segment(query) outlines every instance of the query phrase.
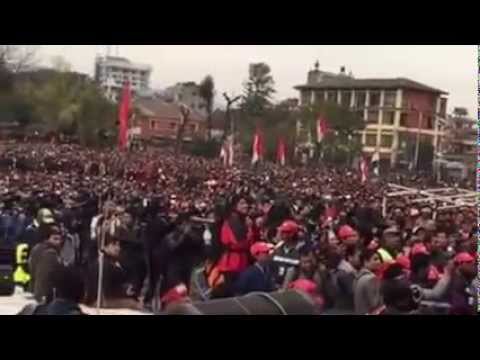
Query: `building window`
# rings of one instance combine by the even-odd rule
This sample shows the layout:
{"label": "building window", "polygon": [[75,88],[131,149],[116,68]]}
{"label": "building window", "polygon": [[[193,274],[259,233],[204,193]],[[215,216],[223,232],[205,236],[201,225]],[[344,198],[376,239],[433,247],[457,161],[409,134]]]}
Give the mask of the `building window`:
{"label": "building window", "polygon": [[315,93],[315,102],[316,104],[320,104],[324,103],[325,98],[323,97],[325,96],[323,91],[320,91]]}
{"label": "building window", "polygon": [[434,127],[434,122],[432,117],[430,116],[428,116],[426,120],[426,123],[427,129],[433,129]]}
{"label": "building window", "polygon": [[335,91],[329,91],[327,94],[327,101],[330,102],[336,103],[337,101],[337,92]]}
{"label": "building window", "polygon": [[170,130],[176,130],[177,124],[175,123],[170,123],[169,126]]}
{"label": "building window", "polygon": [[391,108],[395,107],[396,103],[396,92],[394,91],[386,91],[384,95],[384,107],[388,107]]}
{"label": "building window", "polygon": [[408,123],[408,113],[401,113],[400,120],[400,127],[407,127]]}
{"label": "building window", "polygon": [[409,109],[410,107],[408,99],[405,93],[404,93],[402,97],[401,106],[401,107],[405,109]]}
{"label": "building window", "polygon": [[189,124],[190,132],[192,132],[192,133],[196,131],[196,125],[192,124],[190,126]]}
{"label": "building window", "polygon": [[311,93],[308,91],[305,91],[301,92],[301,99],[302,105],[309,105],[311,100]]}
{"label": "building window", "polygon": [[381,147],[386,148],[391,148],[393,143],[393,135],[382,135],[381,138]]}
{"label": "building window", "polygon": [[395,112],[393,111],[385,111],[383,114],[383,118],[382,123],[385,125],[394,125],[395,119]]}
{"label": "building window", "polygon": [[358,110],[355,112],[358,117],[363,120],[365,120],[365,117],[364,110]]}
{"label": "building window", "polygon": [[151,122],[150,120],[150,126],[151,130],[155,130],[156,126],[156,122],[152,120]]}
{"label": "building window", "polygon": [[380,105],[380,92],[370,92],[370,99],[369,106],[374,107],[379,107]]}
{"label": "building window", "polygon": [[364,108],[366,103],[366,93],[364,92],[356,92],[355,101],[355,107],[358,108]]}
{"label": "building window", "polygon": [[379,120],[379,112],[377,111],[368,111],[367,123],[372,124],[378,124]]}
{"label": "building window", "polygon": [[375,134],[367,134],[366,137],[366,146],[371,147],[376,147],[377,145],[377,135]]}
{"label": "building window", "polygon": [[446,118],[447,104],[447,99],[445,98],[441,98],[440,101],[440,116],[444,118],[445,116]]}
{"label": "building window", "polygon": [[341,95],[341,105],[345,107],[349,108],[351,104],[351,98],[352,96],[351,92],[347,91],[343,91]]}

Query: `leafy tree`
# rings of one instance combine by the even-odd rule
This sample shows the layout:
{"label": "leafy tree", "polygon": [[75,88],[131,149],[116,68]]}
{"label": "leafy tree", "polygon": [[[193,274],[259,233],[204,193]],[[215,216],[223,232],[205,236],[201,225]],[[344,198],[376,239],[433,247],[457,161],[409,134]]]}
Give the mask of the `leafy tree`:
{"label": "leafy tree", "polygon": [[212,117],[213,107],[215,95],[215,86],[214,81],[212,76],[208,75],[200,84],[199,91],[201,97],[205,100],[206,104],[208,117],[207,120],[207,132],[208,140],[212,139],[211,138],[212,128]]}
{"label": "leafy tree", "polygon": [[115,125],[116,107],[104,98],[99,88],[89,79],[84,75],[68,72],[69,66],[65,62],[57,61],[59,71],[54,71],[41,82],[27,81],[18,89],[34,110],[36,116],[45,129],[59,133],[78,136],[81,143],[92,145],[100,141],[98,134],[102,132],[112,132]]}
{"label": "leafy tree", "polygon": [[274,85],[275,84],[272,76],[270,67],[265,63],[255,63],[250,65],[249,74],[249,79],[244,86],[244,92],[242,108],[248,115],[257,116],[261,116],[266,110],[272,106],[272,97],[275,92]]}
{"label": "leafy tree", "polygon": [[355,134],[364,129],[365,125],[365,121],[355,113],[344,107],[333,103],[327,103],[319,105],[302,107],[300,119],[303,128],[312,135],[311,140],[318,144],[316,127],[318,118],[321,116],[327,121],[329,131],[326,137],[320,144],[317,153],[323,154],[323,160],[327,162],[338,163],[344,163],[352,161],[353,158],[361,152],[362,146]]}
{"label": "leafy tree", "polygon": [[[265,110],[263,116],[254,117],[250,116],[247,120],[237,122],[239,127],[238,132],[238,138],[244,150],[248,153],[252,150],[254,134],[258,128],[261,131],[263,136],[265,151],[265,158],[276,162],[276,153],[279,140],[282,137],[286,143],[287,153],[291,155],[295,146],[296,136],[296,112],[283,104],[273,105],[270,109]],[[247,117],[246,113],[242,113],[242,116]]]}

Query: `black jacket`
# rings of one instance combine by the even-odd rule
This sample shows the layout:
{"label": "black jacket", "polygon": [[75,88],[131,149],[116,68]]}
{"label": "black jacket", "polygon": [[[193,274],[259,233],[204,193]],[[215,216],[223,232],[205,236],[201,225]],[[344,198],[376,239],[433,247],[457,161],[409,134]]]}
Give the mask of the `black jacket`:
{"label": "black jacket", "polygon": [[[116,263],[116,261],[106,256],[105,256],[104,261],[103,284],[103,296],[107,299],[121,299],[128,298],[127,290],[129,286],[128,275],[124,268],[120,265]],[[87,287],[87,304],[91,304],[95,303],[97,297],[99,264],[97,259],[90,267],[88,272]]]}
{"label": "black jacket", "polygon": [[51,301],[54,296],[53,292],[52,275],[56,271],[62,266],[57,250],[45,243],[40,243],[33,248],[31,252],[29,261],[30,273],[32,277],[31,286],[32,291],[37,302],[42,303]]}
{"label": "black jacket", "polygon": [[68,316],[81,315],[85,315],[81,310],[77,303],[67,300],[60,299],[56,299],[49,304],[46,308],[46,315],[61,315]]}

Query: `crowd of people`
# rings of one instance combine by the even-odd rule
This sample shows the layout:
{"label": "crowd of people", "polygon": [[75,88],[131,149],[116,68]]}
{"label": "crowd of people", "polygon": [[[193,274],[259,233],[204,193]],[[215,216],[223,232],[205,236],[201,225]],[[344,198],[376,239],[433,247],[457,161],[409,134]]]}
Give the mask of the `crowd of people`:
{"label": "crowd of people", "polygon": [[[94,307],[99,296],[98,275],[102,263],[103,282],[100,299],[102,307],[137,309],[162,309],[180,302],[240,296],[255,292],[270,292],[294,289],[310,294],[321,314],[405,314],[422,313],[475,314],[477,310],[477,216],[475,208],[463,207],[436,212],[435,203],[413,204],[408,196],[400,197],[389,203],[384,217],[382,213],[382,200],[389,181],[402,185],[420,188],[444,186],[431,177],[396,173],[362,184],[358,170],[317,166],[282,167],[271,163],[263,163],[255,167],[245,164],[227,168],[220,161],[175,154],[168,149],[143,149],[122,153],[111,150],[89,149],[69,144],[24,144],[7,145],[0,153],[0,247],[14,249],[16,256],[15,282],[33,293],[43,312],[50,314],[80,314],[79,302]],[[473,189],[474,181],[456,185]]]}

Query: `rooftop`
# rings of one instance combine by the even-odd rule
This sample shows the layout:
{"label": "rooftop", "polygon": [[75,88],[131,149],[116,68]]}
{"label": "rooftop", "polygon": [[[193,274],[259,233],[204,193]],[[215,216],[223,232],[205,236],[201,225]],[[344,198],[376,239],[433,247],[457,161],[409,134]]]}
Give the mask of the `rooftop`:
{"label": "rooftop", "polygon": [[[134,105],[143,113],[148,116],[162,117],[167,118],[177,118],[181,117],[180,105],[172,103],[168,103],[162,100],[158,99],[138,99]],[[192,110],[191,112],[190,119],[196,121],[205,121],[204,117]]]}
{"label": "rooftop", "polygon": [[125,69],[141,70],[150,72],[152,71],[152,67],[150,65],[138,63],[134,63],[129,60],[125,58],[119,57],[108,56],[106,57],[98,57],[96,60],[97,63],[101,63],[105,64],[109,66],[114,66]]}
{"label": "rooftop", "polygon": [[349,77],[338,77],[331,77],[323,79],[321,82],[296,86],[295,89],[298,90],[330,89],[404,89],[408,89],[447,95],[448,93],[442,90],[434,88],[407,78],[377,79],[356,79]]}

